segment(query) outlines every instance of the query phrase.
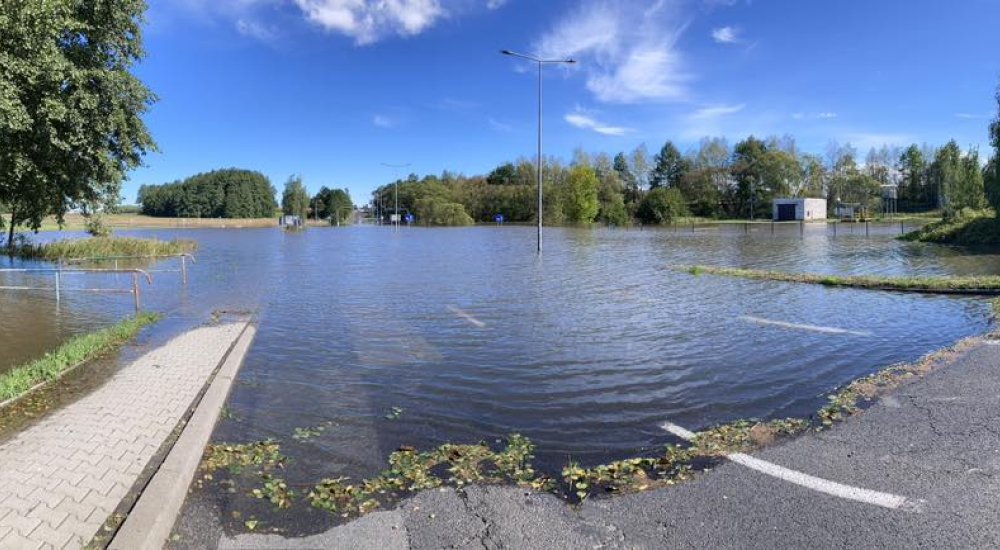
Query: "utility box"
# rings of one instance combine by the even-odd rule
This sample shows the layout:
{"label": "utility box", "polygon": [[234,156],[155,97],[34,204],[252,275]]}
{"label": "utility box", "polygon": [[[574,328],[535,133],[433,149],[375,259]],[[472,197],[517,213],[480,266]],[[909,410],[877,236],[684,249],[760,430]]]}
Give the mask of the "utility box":
{"label": "utility box", "polygon": [[822,220],[827,218],[827,201],[824,199],[808,198],[787,198],[773,200],[773,221],[799,221]]}

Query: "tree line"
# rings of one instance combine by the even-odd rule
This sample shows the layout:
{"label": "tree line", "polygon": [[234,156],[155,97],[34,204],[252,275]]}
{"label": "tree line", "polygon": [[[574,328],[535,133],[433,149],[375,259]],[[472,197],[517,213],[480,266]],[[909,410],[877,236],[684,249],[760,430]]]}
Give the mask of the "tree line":
{"label": "tree line", "polygon": [[159,185],[143,185],[138,189],[137,202],[141,204],[141,212],[146,215],[160,217],[211,218],[258,218],[274,216],[276,211],[275,190],[269,179],[259,172],[232,168],[197,174],[182,181]]}
{"label": "tree line", "polygon": [[[544,222],[548,224],[602,223],[620,225],[635,221],[643,223],[667,223],[676,218],[691,215],[708,218],[769,218],[775,197],[827,198],[831,216],[838,205],[848,205],[868,216],[880,211],[889,189],[895,189],[898,210],[909,211],[978,209],[986,206],[986,183],[996,170],[995,157],[983,168],[976,148],[963,151],[953,139],[941,147],[914,144],[904,148],[886,146],[871,149],[862,160],[853,146],[831,142],[824,157],[802,152],[790,136],[761,139],[751,136],[731,146],[724,138],[703,138],[698,147],[684,153],[670,140],[651,158],[644,144],[631,152],[589,154],[578,149],[567,166],[552,157],[543,163]],[[536,164],[530,160],[504,163],[485,175],[470,177],[447,172],[391,182],[373,191],[372,208],[386,218],[393,212],[397,192],[400,211],[415,213],[419,224],[452,225],[492,221],[497,214],[512,222],[527,222],[536,220]]]}

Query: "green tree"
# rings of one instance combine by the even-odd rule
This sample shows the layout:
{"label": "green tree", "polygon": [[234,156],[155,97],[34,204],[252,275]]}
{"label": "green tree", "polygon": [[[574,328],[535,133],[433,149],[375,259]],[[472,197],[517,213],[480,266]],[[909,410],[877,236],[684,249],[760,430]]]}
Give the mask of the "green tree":
{"label": "green tree", "polygon": [[898,164],[902,179],[899,188],[899,199],[907,207],[932,208],[935,202],[933,194],[927,185],[927,162],[920,148],[916,144],[912,144],[904,150],[899,159]]}
{"label": "green tree", "polygon": [[978,150],[971,150],[964,157],[956,141],[952,140],[938,151],[930,170],[932,179],[940,190],[943,206],[947,214],[954,214],[965,208],[981,209],[985,204],[985,196],[982,176],[979,165]]}
{"label": "green tree", "polygon": [[683,195],[679,189],[659,187],[646,194],[639,206],[637,215],[642,222],[653,224],[662,224],[669,223],[681,217],[687,216],[689,212]]}
{"label": "green tree", "polygon": [[8,244],[12,246],[14,228],[21,224],[37,231],[46,215],[54,215],[61,222],[66,211],[75,204],[113,204],[118,202],[121,183],[128,171],[141,164],[142,157],[156,146],[141,118],[156,98],[149,89],[129,71],[145,55],[142,44],[142,27],[146,4],[143,0],[52,0],[44,2],[28,1],[0,1],[0,197],[0,202],[9,213]]}
{"label": "green tree", "polygon": [[599,211],[598,191],[599,183],[598,178],[591,167],[582,164],[573,167],[569,172],[566,185],[565,202],[562,208],[568,221],[575,223],[590,223],[595,219]]}
{"label": "green tree", "polygon": [[650,175],[649,184],[651,189],[659,187],[673,187],[680,184],[685,175],[691,168],[691,163],[681,153],[671,141],[667,141],[654,158],[654,167]]}
{"label": "green tree", "polygon": [[159,217],[211,217],[234,218],[261,218],[273,216],[277,207],[274,196],[275,190],[268,178],[259,172],[232,168],[197,174],[184,180],[162,185],[142,185],[138,191],[137,202],[141,204],[142,214]]}
{"label": "green tree", "polygon": [[302,182],[301,176],[292,175],[286,182],[282,196],[281,204],[282,210],[285,215],[293,215],[298,216],[305,221],[309,207],[309,196]]}
{"label": "green tree", "polygon": [[641,191],[639,187],[638,182],[629,165],[629,161],[623,152],[619,152],[613,159],[613,169],[617,173],[624,190],[624,201],[627,207],[633,211],[641,198]]}
{"label": "green tree", "polygon": [[995,117],[991,122],[989,129],[990,142],[993,148],[993,153],[984,171],[984,185],[989,202],[1000,217],[1000,84],[998,84],[995,94],[995,98],[997,105],[997,113]]}

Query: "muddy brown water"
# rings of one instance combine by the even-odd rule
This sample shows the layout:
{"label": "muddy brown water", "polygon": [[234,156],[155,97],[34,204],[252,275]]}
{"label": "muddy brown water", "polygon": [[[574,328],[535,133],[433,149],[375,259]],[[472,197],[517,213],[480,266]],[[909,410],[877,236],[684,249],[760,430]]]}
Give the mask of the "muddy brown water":
{"label": "muddy brown water", "polygon": [[[666,265],[705,264],[813,273],[896,275],[1000,274],[1000,254],[894,241],[900,227],[896,224],[838,231],[819,225],[756,228],[748,235],[742,226],[633,230],[546,228],[544,256],[535,255],[533,227],[440,229],[372,227],[315,229],[289,234],[276,229],[123,231],[125,235],[194,238],[201,245],[186,288],[175,273],[159,273],[144,294],[146,306],[170,314],[167,322],[153,330],[153,341],[206,320],[217,309],[256,309],[261,327],[214,437],[217,441],[246,442],[268,438],[280,439],[291,460],[282,475],[302,488],[325,477],[372,475],[382,468],[389,453],[404,444],[425,448],[448,442],[490,442],[516,431],[537,443],[536,465],[553,473],[571,459],[586,465],[654,451],[673,439],[658,426],[666,419],[694,430],[734,419],[809,415],[824,403],[826,394],[847,382],[896,362],[907,361],[989,328],[988,300],[977,297],[918,295],[743,280],[672,272]],[[130,297],[67,292],[57,305],[50,294],[0,294],[0,369],[38,355],[73,334],[110,324],[131,310]],[[241,528],[231,512],[251,510],[267,515],[266,507],[244,493],[208,488],[194,496],[215,508],[231,528]],[[297,503],[298,513],[280,512],[267,520],[295,532],[312,532],[325,526],[325,516]],[[333,424],[307,441],[292,439],[295,429]]]}

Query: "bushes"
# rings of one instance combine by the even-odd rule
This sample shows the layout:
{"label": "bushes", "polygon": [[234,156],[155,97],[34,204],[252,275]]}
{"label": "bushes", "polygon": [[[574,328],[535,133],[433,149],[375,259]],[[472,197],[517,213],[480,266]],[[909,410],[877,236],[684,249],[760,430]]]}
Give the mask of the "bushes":
{"label": "bushes", "polygon": [[677,218],[687,216],[689,212],[683,194],[676,188],[657,188],[646,194],[639,206],[637,216],[643,223],[656,224],[669,223]]}

